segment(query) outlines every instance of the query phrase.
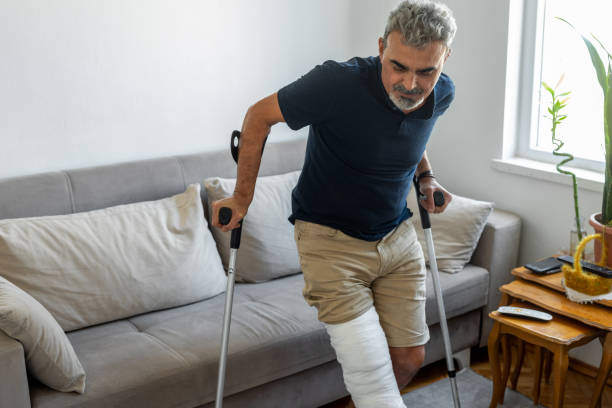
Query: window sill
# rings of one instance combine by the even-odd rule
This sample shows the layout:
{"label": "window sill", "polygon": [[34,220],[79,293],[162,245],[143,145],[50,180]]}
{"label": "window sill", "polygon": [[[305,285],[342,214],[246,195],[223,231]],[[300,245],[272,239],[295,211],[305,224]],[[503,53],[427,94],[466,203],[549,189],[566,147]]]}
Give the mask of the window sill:
{"label": "window sill", "polygon": [[[491,163],[491,167],[498,171],[527,177],[572,186],[571,176],[558,173],[554,164],[516,157],[504,159],[493,159]],[[576,174],[577,182],[579,189],[583,189],[600,193],[603,191],[604,178],[604,174],[593,171],[568,167],[564,167]]]}

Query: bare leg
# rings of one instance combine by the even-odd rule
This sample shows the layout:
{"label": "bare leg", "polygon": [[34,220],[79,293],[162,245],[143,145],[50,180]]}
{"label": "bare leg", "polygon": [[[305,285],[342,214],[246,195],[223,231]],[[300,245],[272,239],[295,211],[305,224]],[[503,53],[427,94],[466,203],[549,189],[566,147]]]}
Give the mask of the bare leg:
{"label": "bare leg", "polygon": [[422,344],[421,346],[409,347],[389,347],[393,368],[397,383],[400,390],[409,384],[422,366],[425,356],[425,348]]}

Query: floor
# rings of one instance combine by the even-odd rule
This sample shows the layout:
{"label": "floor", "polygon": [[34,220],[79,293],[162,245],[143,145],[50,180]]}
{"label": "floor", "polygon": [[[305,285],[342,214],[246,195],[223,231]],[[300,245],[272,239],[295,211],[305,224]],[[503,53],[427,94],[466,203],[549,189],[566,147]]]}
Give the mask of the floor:
{"label": "floor", "polygon": [[[587,407],[595,383],[594,379],[570,369],[567,378],[564,404],[564,408],[583,408]],[[421,387],[446,377],[446,368],[445,361],[443,360],[421,369],[411,384],[401,390],[402,394]],[[517,387],[517,391],[527,396],[531,395],[533,356],[531,349],[527,346],[525,359]],[[491,371],[486,348],[472,350],[472,358],[471,369],[488,378],[492,378]],[[540,404],[549,408],[552,404],[553,389],[552,383],[548,384],[543,382],[541,388]],[[602,397],[602,408],[612,408],[612,387],[606,385]],[[342,408],[348,403],[348,397],[326,405],[320,408]]]}

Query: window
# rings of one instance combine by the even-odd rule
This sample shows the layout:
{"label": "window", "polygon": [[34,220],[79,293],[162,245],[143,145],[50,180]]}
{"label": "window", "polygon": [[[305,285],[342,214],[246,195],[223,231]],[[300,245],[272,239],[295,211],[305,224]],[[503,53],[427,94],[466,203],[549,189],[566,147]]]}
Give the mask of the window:
{"label": "window", "polygon": [[[522,13],[522,34],[519,102],[516,155],[535,160],[556,163],[560,160],[552,155],[551,120],[547,110],[551,102],[550,94],[541,86],[542,80],[553,88],[563,75],[563,81],[558,85],[556,93],[571,92],[567,105],[562,111],[568,118],[557,127],[557,137],[564,141],[564,147],[559,151],[574,154],[575,160],[569,165],[602,172],[604,164],[603,95],[587,50],[579,32],[595,42],[588,34],[593,33],[612,52],[612,25],[609,18],[612,14],[612,0],[537,0],[524,0]],[[560,17],[570,22],[578,31],[556,18]],[[607,67],[607,56],[601,53],[601,57]]]}

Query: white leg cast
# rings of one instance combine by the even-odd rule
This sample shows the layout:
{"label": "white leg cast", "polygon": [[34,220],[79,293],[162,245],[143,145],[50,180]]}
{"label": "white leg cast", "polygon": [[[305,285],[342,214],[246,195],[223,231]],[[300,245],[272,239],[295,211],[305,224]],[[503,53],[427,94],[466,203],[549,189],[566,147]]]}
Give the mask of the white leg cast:
{"label": "white leg cast", "polygon": [[355,319],[344,323],[325,326],[331,339],[331,343],[336,352],[337,358],[342,367],[345,385],[351,395],[356,408],[406,408],[401,397],[394,374],[386,338],[379,322],[379,318],[375,308],[371,307],[367,312]]}

